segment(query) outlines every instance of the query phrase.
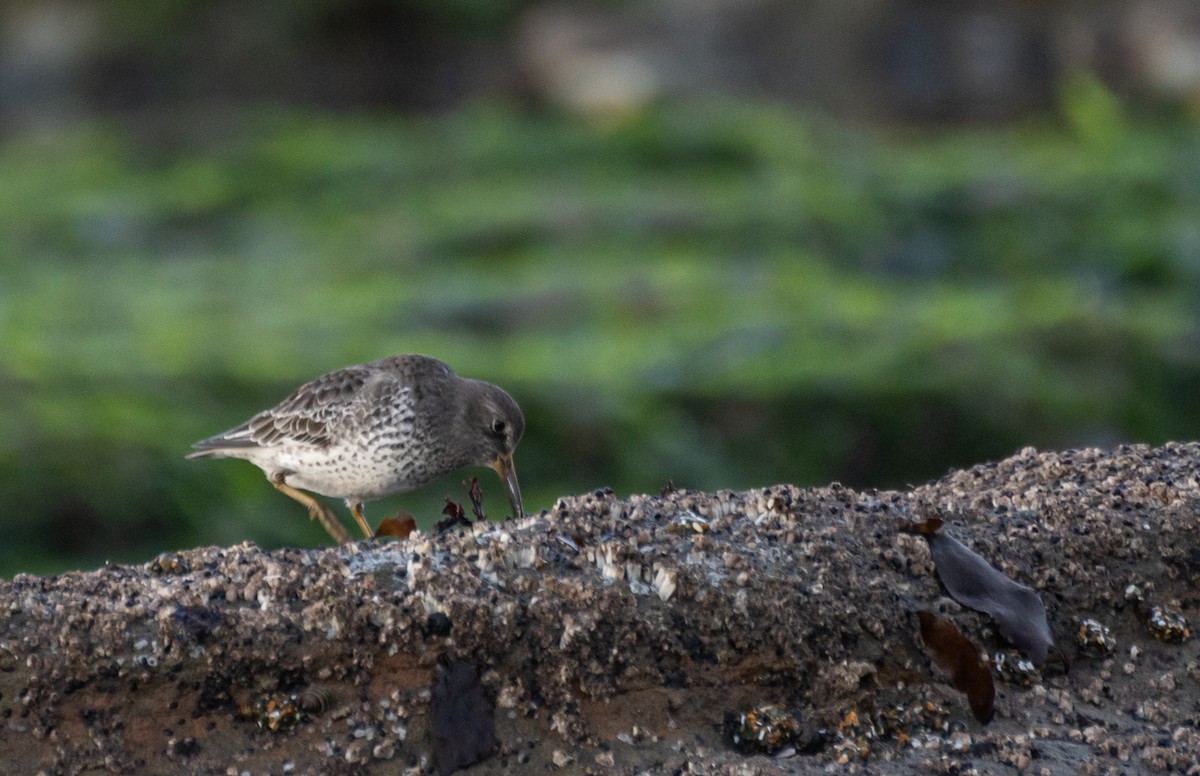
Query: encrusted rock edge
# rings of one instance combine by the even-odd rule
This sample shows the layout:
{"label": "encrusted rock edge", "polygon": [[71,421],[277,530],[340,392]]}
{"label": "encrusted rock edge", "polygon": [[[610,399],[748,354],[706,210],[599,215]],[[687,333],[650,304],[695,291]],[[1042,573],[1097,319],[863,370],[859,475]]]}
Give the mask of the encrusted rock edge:
{"label": "encrusted rock edge", "polygon": [[[1200,445],[1173,444],[1041,453],[1030,449],[903,492],[779,486],[744,492],[670,492],[621,499],[606,491],[561,499],[552,509],[527,518],[399,541],[265,552],[251,545],[185,551],[145,564],[0,583],[0,758],[13,773],[385,773],[430,771],[429,693],[439,657],[476,665],[495,710],[497,750],[471,772],[806,773],[840,760],[849,772],[991,772],[1003,765],[1065,773],[1200,772],[1200,650],[1194,637],[1175,644],[1156,638],[1145,611],[1159,603],[1195,621],[1200,591]],[[913,609],[937,608],[991,655],[1003,649],[988,618],[958,606],[941,591],[923,540],[896,532],[896,519],[945,518],[946,530],[1044,599],[1055,640],[1072,664],[1048,662],[1029,686],[1000,683],[996,719],[984,729],[921,649]],[[828,736],[828,745],[813,754],[773,757],[735,753],[721,729],[725,715],[774,703]],[[896,737],[846,722],[891,708],[941,708],[943,724]],[[1110,627],[1118,649],[1107,657],[1076,656],[1074,635],[1085,616]]]}

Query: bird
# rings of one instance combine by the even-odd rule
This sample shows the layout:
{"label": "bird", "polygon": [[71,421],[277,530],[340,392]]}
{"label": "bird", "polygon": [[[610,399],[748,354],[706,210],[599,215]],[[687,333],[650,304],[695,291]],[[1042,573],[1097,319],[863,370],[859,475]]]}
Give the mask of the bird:
{"label": "bird", "polygon": [[340,369],[306,382],[273,407],[262,411],[240,425],[196,443],[187,458],[239,458],[257,465],[276,489],[305,506],[311,519],[318,520],[337,544],[350,542],[349,534],[327,506],[309,493],[343,499],[367,539],[375,536],[363,513],[363,503],[414,490],[438,476],[469,466],[490,466],[502,480],[515,518],[524,515],[513,455],[525,431],[525,419],[514,398],[494,384],[459,376],[441,360],[418,354],[402,354]]}

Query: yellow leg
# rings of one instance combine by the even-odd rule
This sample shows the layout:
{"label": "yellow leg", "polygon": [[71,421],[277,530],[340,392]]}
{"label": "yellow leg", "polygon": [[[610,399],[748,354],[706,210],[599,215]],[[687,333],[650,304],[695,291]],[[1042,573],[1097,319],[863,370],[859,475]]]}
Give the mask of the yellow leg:
{"label": "yellow leg", "polygon": [[306,493],[288,485],[284,481],[284,475],[278,474],[268,479],[276,489],[305,506],[311,519],[318,520],[337,544],[350,542],[350,536],[343,526],[339,523],[328,507]]}
{"label": "yellow leg", "polygon": [[366,520],[362,510],[362,502],[355,500],[348,502],[352,516],[354,517],[367,539],[372,539],[375,535]]}

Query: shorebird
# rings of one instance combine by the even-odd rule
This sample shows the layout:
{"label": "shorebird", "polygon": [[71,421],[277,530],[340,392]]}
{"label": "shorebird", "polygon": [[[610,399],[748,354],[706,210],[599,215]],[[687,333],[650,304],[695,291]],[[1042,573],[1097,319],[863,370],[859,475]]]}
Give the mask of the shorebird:
{"label": "shorebird", "polygon": [[261,468],[274,488],[304,505],[338,543],[350,541],[349,534],[327,506],[305,491],[344,500],[366,538],[374,535],[362,512],[363,503],[413,490],[439,476],[466,466],[488,466],[502,479],[515,518],[524,515],[513,454],[524,433],[524,416],[516,403],[501,387],[459,376],[440,360],[420,355],[399,355],[330,372],[301,386],[275,406],[261,412],[239,426],[194,444],[189,458],[241,458]]}

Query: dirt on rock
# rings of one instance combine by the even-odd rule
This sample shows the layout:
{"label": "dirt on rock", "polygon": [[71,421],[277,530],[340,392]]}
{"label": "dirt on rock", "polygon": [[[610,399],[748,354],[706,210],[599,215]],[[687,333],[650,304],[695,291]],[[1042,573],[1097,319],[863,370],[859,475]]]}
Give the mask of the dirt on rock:
{"label": "dirt on rock", "polygon": [[[864,773],[1200,774],[1200,643],[1193,632],[1200,601],[1200,444],[1040,453],[1031,449],[903,492],[783,485],[745,492],[676,490],[619,498],[607,491],[560,499],[553,509],[520,520],[331,548],[266,552],[250,545],[165,554],[145,565],[0,582],[0,758],[6,774],[378,774],[447,772],[474,758],[467,746],[491,750],[469,773],[640,773],[731,774]],[[926,540],[897,528],[899,523],[942,518],[945,531],[1011,579],[1038,591],[1057,647],[1041,666],[1033,666],[1002,640],[991,618],[958,605],[939,583]],[[922,646],[915,611],[936,611],[990,656],[996,683],[995,717],[984,727]]]}

